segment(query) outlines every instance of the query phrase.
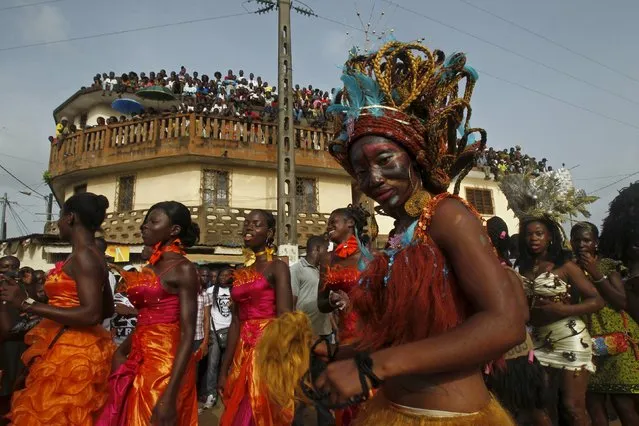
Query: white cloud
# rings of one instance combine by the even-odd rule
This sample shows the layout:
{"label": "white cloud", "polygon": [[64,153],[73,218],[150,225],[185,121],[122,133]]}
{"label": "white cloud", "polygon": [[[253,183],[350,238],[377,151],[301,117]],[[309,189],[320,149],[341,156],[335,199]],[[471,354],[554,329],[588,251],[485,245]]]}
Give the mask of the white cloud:
{"label": "white cloud", "polygon": [[67,31],[66,31],[68,24],[60,9],[54,6],[46,5],[26,9],[24,17],[25,21],[24,25],[20,26],[24,43],[33,43],[53,41],[68,38]]}

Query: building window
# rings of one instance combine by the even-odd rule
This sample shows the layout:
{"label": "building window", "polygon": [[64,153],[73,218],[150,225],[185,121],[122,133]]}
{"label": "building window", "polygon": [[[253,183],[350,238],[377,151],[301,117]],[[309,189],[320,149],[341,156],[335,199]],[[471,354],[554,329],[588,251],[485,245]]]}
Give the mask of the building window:
{"label": "building window", "polygon": [[118,212],[127,212],[133,210],[134,193],[135,181],[135,176],[123,176],[118,179],[118,182],[116,194],[116,207]]}
{"label": "building window", "polygon": [[202,190],[203,206],[229,206],[229,190],[230,184],[229,173],[225,171],[213,170],[204,170],[203,174]]}
{"label": "building window", "polygon": [[472,205],[473,205],[478,212],[483,215],[494,215],[494,207],[492,194],[492,190],[486,189],[470,188],[466,188],[466,200]]}
{"label": "building window", "polygon": [[313,213],[318,212],[318,198],[317,183],[316,179],[308,178],[296,178],[295,197],[296,195],[296,208],[298,212]]}
{"label": "building window", "polygon": [[87,185],[86,183],[84,184],[78,185],[74,187],[73,192],[74,196],[75,195],[88,192],[87,191]]}

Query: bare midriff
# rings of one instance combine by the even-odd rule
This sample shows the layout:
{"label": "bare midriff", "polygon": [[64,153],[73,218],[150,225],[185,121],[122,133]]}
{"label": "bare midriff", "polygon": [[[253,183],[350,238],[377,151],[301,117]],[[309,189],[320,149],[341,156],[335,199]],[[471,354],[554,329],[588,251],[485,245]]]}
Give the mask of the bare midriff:
{"label": "bare midriff", "polygon": [[460,413],[473,413],[482,410],[490,401],[491,396],[485,386],[483,378],[479,370],[469,370],[471,371],[423,376],[417,375],[395,377],[386,381],[382,389],[385,397],[392,402],[401,405],[414,408],[444,411]]}

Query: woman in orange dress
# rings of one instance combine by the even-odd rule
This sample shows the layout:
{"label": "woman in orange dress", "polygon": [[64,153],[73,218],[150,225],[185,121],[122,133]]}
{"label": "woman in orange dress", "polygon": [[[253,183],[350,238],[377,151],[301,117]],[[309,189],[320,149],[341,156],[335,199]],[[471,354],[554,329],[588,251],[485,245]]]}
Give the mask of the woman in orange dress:
{"label": "woman in orange dress", "polygon": [[[321,276],[318,297],[318,305],[321,312],[328,313],[332,312],[337,313],[338,321],[337,342],[342,353],[347,352],[355,343],[357,322],[358,318],[351,305],[349,295],[353,289],[358,286],[360,275],[358,264],[361,259],[360,243],[359,238],[364,235],[366,223],[367,212],[360,207],[350,206],[332,211],[329,218],[327,231],[329,239],[334,245],[334,250],[326,254],[321,261],[320,270]],[[336,422],[337,426],[349,426],[357,413],[357,406],[353,406],[335,411]]]}
{"label": "woman in orange dress", "polygon": [[184,248],[195,244],[199,237],[199,228],[192,222],[189,210],[181,203],[170,201],[159,203],[151,207],[141,228],[144,245],[154,247],[148,264],[141,272],[124,272],[127,295],[139,313],[136,329],[119,347],[113,359],[113,373],[109,380],[110,389],[109,400],[97,424],[101,426],[148,425],[175,426],[197,425],[197,399],[195,381],[195,357],[192,351],[196,318],[199,277],[193,264],[186,259]]}
{"label": "woman in orange dress", "polygon": [[110,334],[101,325],[102,320],[113,315],[113,302],[104,255],[96,248],[94,236],[104,219],[108,203],[104,196],[87,193],[71,196],[64,204],[58,224],[61,239],[72,244],[72,252],[66,261],[60,263],[49,273],[45,285],[45,291],[49,300],[48,304],[38,303],[13,283],[0,289],[0,300],[9,302],[23,311],[40,316],[44,319],[25,336],[25,342],[29,347],[21,358],[28,369],[25,388],[14,393],[11,411],[8,417],[11,423],[19,426],[56,425],[93,425],[95,416],[106,402],[109,367],[114,348]]}
{"label": "woman in orange dress", "polygon": [[286,263],[273,257],[273,241],[275,229],[275,220],[272,214],[263,210],[252,210],[246,218],[243,231],[247,260],[244,268],[236,271],[231,293],[233,314],[228,336],[227,349],[223,357],[219,379],[220,394],[224,399],[225,410],[220,422],[221,426],[287,426],[292,423],[294,412],[294,395],[300,378],[308,367],[312,333],[309,319],[302,312],[291,312],[293,303],[289,269]]}

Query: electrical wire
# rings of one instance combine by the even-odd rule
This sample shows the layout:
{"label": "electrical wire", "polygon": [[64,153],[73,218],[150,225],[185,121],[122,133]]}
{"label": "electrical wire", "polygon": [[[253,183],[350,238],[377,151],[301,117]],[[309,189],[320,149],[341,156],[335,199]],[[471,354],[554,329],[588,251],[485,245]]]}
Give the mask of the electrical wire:
{"label": "electrical wire", "polygon": [[626,101],[639,106],[639,102],[610,90],[567,72],[561,70],[555,67],[506,47],[488,40],[464,30],[451,25],[430,16],[405,7],[390,0],[382,0],[387,3],[392,4],[403,10],[421,17],[425,19],[468,36],[518,57],[555,72],[594,88]]}
{"label": "electrical wire", "polygon": [[556,41],[544,35],[534,31],[515,22],[499,15],[489,10],[475,4],[467,0],[456,0],[458,1],[483,12],[530,34],[566,51],[567,51],[588,61],[635,82],[639,83],[639,79],[632,76],[610,66],[598,60],[588,56]]}
{"label": "electrical wire", "polygon": [[8,208],[9,212],[13,218],[18,228],[18,230],[21,234],[21,236],[27,235],[29,233],[28,229],[22,220],[12,207],[11,203],[8,203]]}
{"label": "electrical wire", "polygon": [[40,1],[40,2],[24,4],[11,6],[0,8],[0,12],[2,11],[11,10],[29,7],[48,4],[61,2],[66,0],[47,0],[45,1]]}
{"label": "electrical wire", "polygon": [[10,175],[12,177],[21,184],[32,192],[36,194],[42,196],[40,197],[45,198],[45,196],[41,194],[21,180],[5,167],[1,164],[0,163],[0,168]]}
{"label": "electrical wire", "polygon": [[613,186],[627,179],[636,175],[639,175],[639,171],[636,171],[636,172],[629,174],[624,177],[609,184],[601,187],[589,192],[590,195],[594,194],[608,188]]}
{"label": "electrical wire", "polygon": [[115,31],[83,36],[72,37],[64,39],[27,44],[0,48],[0,52],[16,50],[63,43],[67,42],[91,39],[138,32],[183,25],[217,20],[248,15],[253,15],[252,11],[232,14],[215,16],[211,17],[194,19],[163,24],[154,25],[123,30]]}
{"label": "electrical wire", "polygon": [[582,110],[620,124],[639,130],[639,126],[596,111],[565,100],[530,87],[503,78],[478,69],[481,74],[492,78],[521,88],[556,101],[570,106],[574,108]]}

